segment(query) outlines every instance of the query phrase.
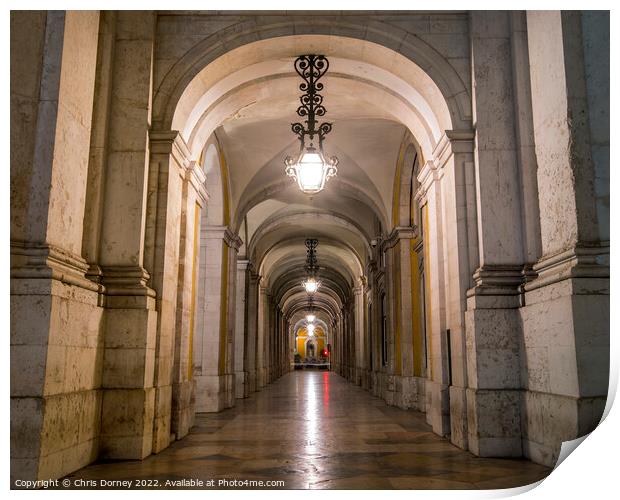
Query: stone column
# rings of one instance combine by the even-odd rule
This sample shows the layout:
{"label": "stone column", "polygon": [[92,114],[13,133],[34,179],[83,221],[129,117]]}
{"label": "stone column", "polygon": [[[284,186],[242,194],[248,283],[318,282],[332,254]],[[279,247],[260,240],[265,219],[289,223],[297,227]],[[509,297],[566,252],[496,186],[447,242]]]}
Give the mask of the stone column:
{"label": "stone column", "polygon": [[176,314],[174,341],[174,359],[172,385],[172,400],[170,430],[177,440],[187,435],[194,422],[195,407],[193,371],[193,339],[196,333],[198,273],[199,267],[200,215],[207,202],[207,195],[204,189],[205,176],[199,165],[191,161],[183,179],[183,200],[181,216],[181,231],[180,238]]}
{"label": "stone column", "polygon": [[25,480],[58,478],[87,464],[97,458],[101,417],[101,367],[103,359],[103,329],[102,288],[84,277],[89,267],[82,255],[83,225],[88,178],[89,153],[100,25],[99,12],[15,12],[11,12],[11,316],[10,341],[11,345],[11,478]]}
{"label": "stone column", "polygon": [[270,295],[267,304],[267,311],[266,313],[267,323],[265,331],[266,333],[267,349],[267,383],[271,383],[274,379],[275,359],[276,324],[276,311]]}
{"label": "stone column", "polygon": [[341,310],[338,315],[336,319],[336,325],[338,341],[338,350],[339,370],[339,374],[345,378],[345,364],[346,360],[345,355],[346,345],[344,335],[344,317]]}
{"label": "stone column", "polygon": [[356,385],[363,386],[363,381],[366,357],[365,331],[364,310],[364,278],[359,280],[358,286],[353,289],[355,322],[355,339],[356,351],[355,376],[354,381]]}
{"label": "stone column", "polygon": [[349,373],[350,345],[348,331],[349,330],[348,323],[348,313],[345,306],[343,306],[340,311],[341,319],[340,327],[341,331],[342,359],[341,363],[342,367],[342,374],[347,380],[349,377]]}
{"label": "stone column", "polygon": [[[419,337],[422,333],[416,330],[417,338],[414,334],[414,307],[413,298],[414,288],[419,284],[413,282],[413,276],[417,274],[417,269],[413,268],[414,262],[413,258],[414,252],[413,243],[417,237],[416,229],[412,227],[396,227],[385,241],[385,247],[389,255],[389,267],[390,278],[392,325],[394,341],[394,359],[390,384],[393,393],[390,397],[393,404],[404,409],[413,408],[420,410],[424,409],[425,396],[424,381],[420,376],[422,360],[418,352],[414,353],[414,346],[421,350],[422,344]],[[414,366],[414,359],[418,360],[418,366]]]}
{"label": "stone column", "polygon": [[369,277],[369,281],[373,286],[369,289],[370,295],[368,302],[371,310],[371,316],[369,319],[369,344],[370,348],[369,353],[371,358],[369,361],[369,382],[372,394],[380,398],[379,376],[381,367],[380,346],[380,303],[379,305],[380,297],[379,293],[380,285],[379,276],[380,274],[376,260],[372,260],[369,265],[368,273]]}
{"label": "stone column", "polygon": [[197,335],[194,340],[196,383],[196,412],[213,412],[232,406],[234,402],[234,384],[233,357],[235,308],[236,252],[241,242],[226,226],[207,226],[201,229],[201,270],[199,288],[199,302],[202,314],[198,321]]}
{"label": "stone column", "polygon": [[346,369],[347,355],[346,351],[347,347],[345,336],[344,323],[344,315],[341,309],[336,320],[336,327],[338,330],[338,362],[340,375],[346,378]]}
{"label": "stone column", "polygon": [[523,417],[523,452],[530,459],[549,465],[556,463],[561,441],[574,439],[593,430],[601,417],[606,400],[609,377],[609,32],[609,14],[604,12],[551,12],[533,11],[527,13],[527,21],[534,141],[538,167],[537,176],[540,211],[542,256],[534,266],[537,278],[525,284],[525,306],[520,310],[524,336],[522,364],[524,370]]}
{"label": "stone column", "polygon": [[510,14],[506,12],[471,12],[470,17],[473,77],[475,91],[473,97],[473,117],[476,128],[474,157],[475,161],[477,194],[479,266],[474,275],[474,286],[468,293],[466,320],[467,366],[467,417],[468,446],[473,453],[480,456],[521,456],[520,375],[520,360],[519,287],[523,280],[524,261],[523,224],[518,163],[514,119],[514,102]]}
{"label": "stone column", "polygon": [[235,398],[244,398],[248,396],[248,373],[245,367],[246,353],[245,355],[247,328],[246,319],[248,315],[247,312],[247,293],[248,295],[247,283],[249,278],[248,273],[249,260],[239,260],[237,263],[237,290],[235,336]]}
{"label": "stone column", "polygon": [[420,183],[420,204],[423,208],[423,237],[425,244],[425,276],[426,280],[425,303],[427,358],[427,379],[425,383],[426,397],[426,419],[436,434],[445,435],[450,432],[449,397],[449,375],[446,352],[446,341],[445,302],[446,298],[444,249],[442,245],[444,234],[444,223],[442,201],[442,179],[445,171],[437,168],[434,162],[428,161],[417,176]]}
{"label": "stone column", "polygon": [[155,31],[155,15],[151,12],[118,12],[117,19],[111,94],[105,179],[106,184],[101,223],[100,265],[103,283],[106,288],[106,318],[101,437],[101,457],[106,458],[141,459],[151,453],[153,446],[153,421],[156,391],[154,387],[157,326],[156,294],[149,283],[153,269],[148,269],[145,260],[145,240],[147,228],[147,202],[150,147],[148,134],[152,96],[152,60]]}
{"label": "stone column", "polygon": [[370,279],[366,279],[362,292],[361,300],[362,304],[363,329],[362,331],[363,335],[362,339],[363,345],[363,350],[364,358],[362,364],[362,380],[361,384],[363,389],[370,390],[371,388],[370,375],[372,370],[371,361],[371,355],[372,343],[371,330],[372,326],[370,322],[369,313],[369,308],[373,294],[367,284]]}
{"label": "stone column", "polygon": [[267,355],[266,357],[267,340],[266,335],[267,331],[267,318],[266,320],[268,297],[267,290],[263,285],[259,284],[258,315],[257,346],[256,352],[257,354],[256,362],[257,372],[257,390],[259,390],[266,385],[266,369]]}
{"label": "stone column", "polygon": [[274,337],[273,328],[273,313],[274,309],[271,294],[269,290],[266,290],[264,305],[264,354],[264,385],[269,384],[272,380],[272,371],[273,357],[272,350]]}
{"label": "stone column", "polygon": [[235,336],[236,314],[236,304],[237,296],[236,292],[237,276],[237,259],[238,251],[242,243],[239,237],[228,231],[225,240],[227,246],[228,256],[228,276],[227,307],[226,312],[227,316],[226,323],[226,361],[225,365],[226,395],[226,408],[234,406],[235,402]]}
{"label": "stone column", "polygon": [[348,324],[349,346],[349,364],[348,377],[351,382],[355,384],[355,370],[357,361],[356,358],[356,338],[355,334],[356,328],[356,324],[354,312],[354,305],[352,301],[348,305]]}
{"label": "stone column", "polygon": [[281,310],[278,307],[278,341],[277,345],[278,365],[277,378],[281,377],[285,371],[284,362],[286,357],[285,352],[286,337],[285,332],[286,333],[284,316]]}
{"label": "stone column", "polygon": [[[155,400],[153,430],[153,452],[157,453],[169,445],[171,432],[172,404],[172,391],[176,337],[188,336],[187,323],[181,323],[187,330],[177,332],[177,311],[183,315],[183,310],[179,308],[178,290],[191,289],[191,282],[183,280],[179,288],[180,262],[186,257],[181,254],[181,241],[186,239],[187,201],[191,202],[192,220],[195,210],[197,191],[194,186],[188,194],[188,184],[185,179],[195,176],[196,168],[190,169],[189,150],[177,131],[164,132],[150,131],[150,161],[145,241],[145,267],[151,271],[151,285],[156,292],[157,323],[154,376]],[[200,181],[196,178],[194,185],[199,187]]]}
{"label": "stone column", "polygon": [[247,306],[247,330],[245,340],[245,348],[244,352],[245,360],[245,369],[247,372],[247,385],[249,394],[258,390],[257,379],[257,359],[258,341],[257,337],[258,333],[258,314],[259,286],[260,276],[253,272],[252,268],[248,266],[248,286],[246,308]]}
{"label": "stone column", "polygon": [[[431,315],[426,327],[432,329],[435,324],[432,315],[433,311],[437,312],[437,305],[442,310],[438,321],[443,325],[439,331],[435,330],[436,340],[430,339],[429,345],[435,346],[430,355],[435,355],[436,347],[440,347],[442,376],[449,389],[450,440],[463,449],[468,449],[466,388],[467,384],[467,356],[465,328],[466,294],[473,284],[472,275],[479,266],[475,176],[474,161],[474,132],[466,130],[446,131],[433,152],[433,162],[421,172],[419,179],[424,178],[424,185],[417,195],[421,205],[426,204],[422,212],[428,214],[429,221],[421,221],[423,228],[422,242],[425,259],[440,261],[439,276],[428,276],[429,266],[425,263],[426,281],[433,287],[439,282],[443,288],[441,295],[443,303],[433,303],[438,298],[433,294],[434,290],[417,290],[425,295],[426,308],[430,308]],[[427,222],[429,226],[440,223],[443,239],[440,246],[428,238],[432,228],[424,227]],[[432,187],[433,181],[440,183],[441,200],[437,206],[437,194]],[[447,401],[441,396],[442,405]],[[428,203],[429,197],[435,200]],[[425,188],[431,192],[425,194]],[[435,367],[429,367],[434,373]]]}

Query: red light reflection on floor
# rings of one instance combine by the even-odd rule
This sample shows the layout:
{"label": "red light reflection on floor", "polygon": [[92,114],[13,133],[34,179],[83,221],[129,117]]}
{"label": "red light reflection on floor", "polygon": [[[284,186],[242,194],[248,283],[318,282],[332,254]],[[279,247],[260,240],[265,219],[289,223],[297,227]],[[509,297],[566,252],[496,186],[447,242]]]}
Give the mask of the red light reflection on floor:
{"label": "red light reflection on floor", "polygon": [[324,386],[325,386],[323,394],[324,394],[323,401],[325,412],[326,414],[329,407],[329,373],[327,372],[323,372],[323,378]]}

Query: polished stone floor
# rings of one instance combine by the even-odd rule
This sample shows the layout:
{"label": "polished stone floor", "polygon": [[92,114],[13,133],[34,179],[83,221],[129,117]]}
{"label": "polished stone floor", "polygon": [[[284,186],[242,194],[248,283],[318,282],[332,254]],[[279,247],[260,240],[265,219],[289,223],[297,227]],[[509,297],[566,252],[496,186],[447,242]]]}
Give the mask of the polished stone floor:
{"label": "polished stone floor", "polygon": [[[433,434],[422,413],[389,407],[381,400],[333,373],[316,371],[291,372],[246,400],[237,400],[237,407],[215,414],[197,415],[196,425],[188,437],[174,443],[167,449],[144,460],[93,464],[69,476],[70,480],[133,480],[132,487],[141,486],[136,480],[150,480],[153,487],[187,486],[190,479],[204,481],[203,488],[235,487],[231,480],[266,481],[281,480],[285,489],[491,489],[521,486],[541,480],[550,473],[550,469],[525,460],[477,458]],[[166,480],[179,481],[186,479],[185,483],[166,484]],[[225,478],[230,483],[218,483]]]}

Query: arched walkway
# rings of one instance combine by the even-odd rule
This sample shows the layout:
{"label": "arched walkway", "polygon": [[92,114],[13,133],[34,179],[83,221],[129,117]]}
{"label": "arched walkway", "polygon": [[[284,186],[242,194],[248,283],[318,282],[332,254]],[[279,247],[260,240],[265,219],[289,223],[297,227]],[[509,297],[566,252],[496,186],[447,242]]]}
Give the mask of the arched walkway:
{"label": "arched walkway", "polygon": [[[305,487],[476,487],[511,484],[549,472],[521,458],[551,467],[563,443],[594,429],[604,409],[609,371],[609,199],[608,66],[595,52],[610,50],[596,14],[577,12],[348,12],[304,13],[116,11],[13,12],[11,83],[11,471],[13,480],[59,478],[80,470],[80,474],[189,474],[197,465],[215,478],[236,465],[247,474],[289,475],[290,484]],[[338,171],[322,191],[308,196],[285,174],[284,159],[300,150],[292,127],[302,90],[294,59],[309,54],[325,55],[330,64],[320,90],[332,130],[323,142],[326,155],[338,157]],[[325,334],[328,371],[295,370],[296,334],[310,313]],[[321,282],[314,292],[301,285],[310,276]],[[83,467],[101,460],[119,460],[120,464]],[[283,444],[273,450],[276,433]]]}

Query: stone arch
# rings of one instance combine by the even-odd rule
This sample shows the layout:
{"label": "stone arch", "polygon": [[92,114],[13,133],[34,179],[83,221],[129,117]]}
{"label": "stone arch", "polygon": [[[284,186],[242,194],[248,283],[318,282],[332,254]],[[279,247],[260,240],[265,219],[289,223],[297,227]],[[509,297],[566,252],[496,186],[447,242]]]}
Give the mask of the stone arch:
{"label": "stone arch", "polygon": [[[290,179],[284,177],[275,183],[261,188],[256,194],[246,198],[244,192],[244,203],[238,206],[234,218],[233,228],[237,232],[242,223],[244,218],[250,211],[253,208],[262,202],[271,198],[285,190],[293,190],[298,189],[290,181]],[[351,197],[361,201],[367,206],[383,227],[387,227],[389,217],[373,198],[355,186],[337,178],[332,181],[332,185],[341,192]]]}
{"label": "stone arch", "polygon": [[[318,318],[317,318],[313,321],[316,323],[322,328],[327,339],[329,332],[329,330],[328,325],[322,320]],[[294,324],[293,329],[296,333],[299,329],[306,326],[308,322],[305,318],[303,318],[299,320]]]}
{"label": "stone arch", "polygon": [[417,178],[422,162],[422,154],[420,149],[413,138],[409,138],[406,142],[406,148],[404,152],[402,164],[398,170],[399,178],[397,181],[398,187],[398,219],[395,223],[402,227],[406,227],[419,226],[419,215],[416,209],[417,203],[415,199],[415,194],[419,186],[419,182]]}
{"label": "stone arch", "polygon": [[166,129],[171,126],[174,113],[181,96],[194,77],[204,68],[219,57],[245,44],[278,37],[297,35],[328,35],[368,41],[400,53],[423,69],[437,86],[448,106],[450,116],[455,128],[468,128],[471,120],[471,109],[469,92],[465,84],[446,58],[427,42],[399,27],[362,16],[335,21],[327,17],[310,16],[302,23],[287,19],[281,19],[261,24],[255,20],[242,21],[217,32],[193,46],[183,57],[174,64],[164,77],[155,94],[153,104],[153,118],[160,128]]}
{"label": "stone arch", "polygon": [[[350,231],[356,235],[359,242],[369,254],[371,250],[370,243],[370,238],[356,222],[342,215],[331,213],[325,210],[321,210],[316,212],[304,212],[300,211],[287,213],[270,217],[264,221],[254,233],[248,245],[248,251],[250,255],[255,248],[259,240],[268,233],[278,228],[278,226],[288,223],[319,220],[323,223],[334,225]],[[363,254],[355,249],[352,245],[347,242],[341,242],[357,258],[360,268],[363,268]],[[268,248],[263,255],[259,256],[259,268],[262,261],[271,248]]]}
{"label": "stone arch", "polygon": [[205,147],[202,157],[202,166],[206,177],[205,184],[206,189],[209,196],[209,200],[205,207],[203,212],[204,220],[204,225],[217,226],[224,225],[225,217],[225,188],[222,181],[222,167],[220,159],[221,155],[218,146],[214,140],[210,140]]}
{"label": "stone arch", "polygon": [[[302,42],[305,50],[309,47],[332,47],[336,58],[342,61],[342,71],[334,73],[333,78],[345,78],[351,85],[368,84],[368,89],[385,96],[387,100],[400,97],[402,104],[390,101],[392,110],[410,107],[410,111],[394,111],[394,121],[403,124],[413,134],[422,138],[426,155],[430,156],[446,130],[471,127],[469,91],[455,69],[432,45],[400,28],[361,16],[335,24],[326,17],[314,16],[301,27],[290,20],[279,20],[277,34],[271,24],[241,23],[222,30],[198,43],[174,63],[155,92],[153,120],[158,128],[184,128],[180,123],[173,124],[178,113],[189,118],[193,113],[199,125],[211,112],[210,125],[200,133],[197,145],[188,144],[191,152],[200,142],[213,140],[219,121],[236,110],[233,106],[216,112],[205,103],[203,109],[196,105],[210,93],[213,106],[219,106],[232,92],[249,85],[260,85],[261,80],[280,79],[292,70],[286,59],[295,56]],[[254,174],[246,174],[245,184],[236,185],[235,198],[230,201],[229,211],[232,232],[238,232],[248,211],[261,201],[280,194],[291,184],[285,179],[273,179],[274,174],[264,175],[265,165]],[[377,218],[383,232],[398,224],[396,216],[389,221],[389,194],[385,188],[379,196],[338,179],[339,188],[348,189],[352,196],[364,201]],[[382,65],[382,55],[389,54],[398,60],[397,70]],[[256,50],[247,57],[250,47],[262,43],[269,43],[267,56]],[[406,66],[410,72],[406,78],[398,68]],[[297,40],[296,45],[289,47],[285,40]],[[229,64],[232,68],[224,69],[215,66]],[[221,174],[227,173],[224,159]],[[372,178],[368,184],[374,187],[376,179]],[[190,131],[188,137],[196,137],[195,131]]]}
{"label": "stone arch", "polygon": [[212,136],[205,145],[201,157],[200,162],[205,174],[205,187],[209,196],[209,200],[205,208],[204,219],[204,224],[208,226],[224,226],[230,224],[230,199],[228,181],[228,168],[221,148],[217,141],[217,137]]}
{"label": "stone arch", "polygon": [[[183,120],[174,121],[177,110],[187,118],[193,113],[193,122],[205,128],[195,132],[192,128],[187,135],[190,139],[188,146],[192,157],[202,144],[222,131],[220,138],[226,146],[227,137],[224,126],[220,126],[228,116],[233,116],[245,106],[240,98],[235,102],[224,102],[239,89],[246,92],[245,97],[263,99],[263,93],[252,94],[248,89],[274,93],[268,88],[270,81],[283,80],[282,73],[290,72],[290,61],[302,47],[304,52],[333,43],[342,43],[343,49],[334,56],[342,62],[343,71],[334,73],[336,78],[345,79],[356,89],[366,88],[384,97],[390,111],[387,120],[407,129],[407,135],[415,137],[424,157],[433,161],[447,149],[445,145],[455,136],[471,130],[471,101],[469,91],[453,66],[430,44],[404,30],[380,22],[383,34],[369,26],[374,23],[359,16],[335,27],[319,17],[299,30],[289,21],[283,21],[278,34],[266,32],[263,36],[244,36],[253,33],[263,32],[264,26],[252,28],[252,24],[237,26],[236,32],[228,28],[219,32],[218,44],[212,36],[198,43],[172,66],[155,93],[153,120],[157,129],[184,128]],[[230,208],[233,232],[238,231],[247,212],[255,205],[268,197],[282,192],[285,180],[276,175],[273,158],[265,154],[254,170],[247,170],[242,179],[231,178],[235,189]],[[353,189],[357,189],[375,204],[372,210],[379,221],[388,223],[376,229],[382,243],[380,250],[383,257],[388,246],[410,237],[400,231],[391,231],[400,217],[389,217],[394,192],[400,193],[400,181],[394,190],[393,162],[390,156],[390,174],[383,174],[384,183],[374,175],[370,175],[371,184],[381,187],[378,206],[356,179]],[[338,298],[347,309],[333,310],[332,317],[338,318],[340,331],[346,330],[350,340],[352,320],[351,283],[347,283],[346,291]],[[270,319],[263,314],[271,299],[268,279],[261,282],[259,305],[262,334],[269,331]],[[236,57],[237,52],[266,41],[274,42],[270,48],[277,51],[264,56],[258,51],[254,61]],[[227,88],[224,84],[208,99],[203,99],[201,110],[194,105],[215,85],[231,74],[235,77]],[[209,70],[218,75],[213,66],[227,60],[233,67],[220,74],[220,78],[205,82]],[[382,66],[381,54],[391,53],[400,62],[391,70]],[[433,323],[438,332],[444,317],[440,304],[442,297],[433,297],[435,314],[442,315]],[[442,261],[442,242],[445,233],[438,231],[433,263]],[[299,44],[280,53],[285,37],[300,37]],[[402,162],[409,163],[414,150],[405,143]],[[433,390],[440,390],[444,369],[441,365]],[[411,71],[409,80],[396,76],[403,66]],[[434,346],[436,359],[442,359],[443,345],[437,342]],[[252,73],[261,62],[272,64],[262,69],[265,74]],[[441,228],[441,214],[436,212],[431,223]],[[370,76],[355,70],[356,62],[368,69]],[[455,188],[443,181],[440,189],[450,192]],[[252,71],[244,76],[242,71],[253,64]],[[400,250],[393,250],[390,259],[395,260]],[[361,47],[369,47],[369,53],[363,56]],[[393,146],[394,151],[398,146],[400,131]],[[442,279],[442,270],[438,268],[437,276]],[[284,139],[278,147],[287,148]],[[364,319],[359,318],[354,321],[360,325]],[[376,284],[381,289],[388,287],[384,284]],[[368,167],[364,172],[374,174]],[[224,159],[222,173],[226,172]],[[439,200],[443,196],[438,188]]]}

